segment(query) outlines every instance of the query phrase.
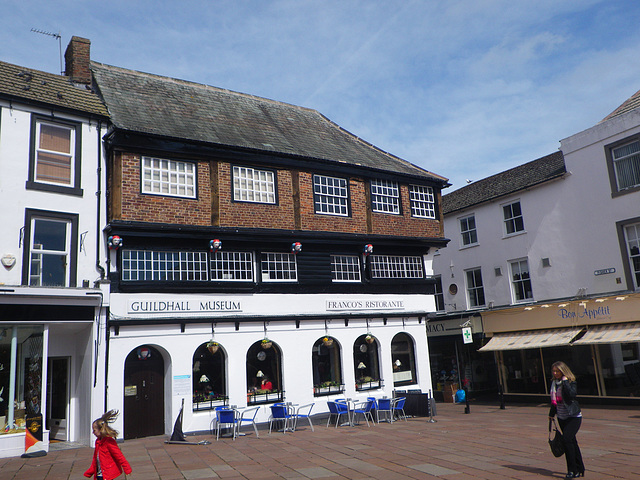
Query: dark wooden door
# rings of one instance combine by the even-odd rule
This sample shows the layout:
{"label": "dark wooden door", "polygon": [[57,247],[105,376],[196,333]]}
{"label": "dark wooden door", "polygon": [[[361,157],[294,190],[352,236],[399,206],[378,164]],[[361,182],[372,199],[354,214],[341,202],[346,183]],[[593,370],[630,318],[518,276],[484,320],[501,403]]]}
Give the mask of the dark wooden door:
{"label": "dark wooden door", "polygon": [[164,361],[158,350],[149,346],[142,346],[133,350],[127,357],[125,362],[124,383],[124,439],[130,439],[165,434],[164,409]]}

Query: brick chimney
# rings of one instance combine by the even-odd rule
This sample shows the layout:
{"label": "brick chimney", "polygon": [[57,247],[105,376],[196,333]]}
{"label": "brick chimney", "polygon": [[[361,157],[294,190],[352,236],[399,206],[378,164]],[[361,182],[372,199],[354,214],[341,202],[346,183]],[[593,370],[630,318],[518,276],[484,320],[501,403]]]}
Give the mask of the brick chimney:
{"label": "brick chimney", "polygon": [[65,52],[65,75],[69,77],[73,83],[85,84],[87,85],[91,84],[90,57],[90,39],[73,36],[70,41]]}

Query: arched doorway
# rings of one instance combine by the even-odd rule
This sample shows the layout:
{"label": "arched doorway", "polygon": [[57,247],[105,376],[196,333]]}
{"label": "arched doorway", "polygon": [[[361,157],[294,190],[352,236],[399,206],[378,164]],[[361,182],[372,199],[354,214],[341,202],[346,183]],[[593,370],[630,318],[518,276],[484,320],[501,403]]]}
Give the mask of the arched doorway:
{"label": "arched doorway", "polygon": [[130,439],[165,434],[164,421],[164,361],[159,351],[153,347],[147,345],[143,345],[131,351],[125,360],[124,379],[124,439]]}

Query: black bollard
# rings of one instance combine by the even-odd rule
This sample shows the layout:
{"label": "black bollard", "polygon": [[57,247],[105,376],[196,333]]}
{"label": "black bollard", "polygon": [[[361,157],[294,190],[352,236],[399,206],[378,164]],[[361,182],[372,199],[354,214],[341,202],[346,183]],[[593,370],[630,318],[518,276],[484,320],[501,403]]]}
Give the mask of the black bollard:
{"label": "black bollard", "polygon": [[467,392],[466,387],[463,389],[465,393],[465,414],[470,414],[470,409],[468,393]]}
{"label": "black bollard", "polygon": [[500,405],[500,409],[505,409],[505,404],[503,387],[502,384],[499,384]]}

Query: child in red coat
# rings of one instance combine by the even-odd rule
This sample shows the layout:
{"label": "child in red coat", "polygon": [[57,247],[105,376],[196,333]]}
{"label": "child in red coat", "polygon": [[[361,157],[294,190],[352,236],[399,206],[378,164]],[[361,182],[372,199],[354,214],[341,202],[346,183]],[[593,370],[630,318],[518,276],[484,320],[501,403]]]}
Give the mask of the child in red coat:
{"label": "child in red coat", "polygon": [[85,478],[93,476],[95,480],[111,480],[116,478],[122,474],[123,470],[125,474],[131,474],[132,470],[130,465],[119,448],[115,440],[118,434],[109,424],[115,421],[119,411],[110,410],[94,421],[92,425],[93,433],[96,437],[95,448],[92,463],[90,467],[84,474]]}

